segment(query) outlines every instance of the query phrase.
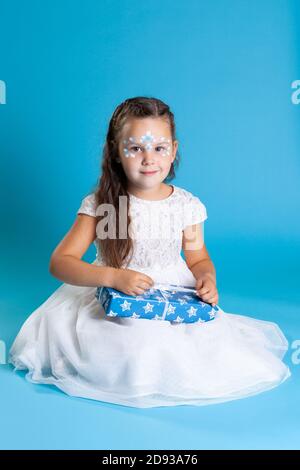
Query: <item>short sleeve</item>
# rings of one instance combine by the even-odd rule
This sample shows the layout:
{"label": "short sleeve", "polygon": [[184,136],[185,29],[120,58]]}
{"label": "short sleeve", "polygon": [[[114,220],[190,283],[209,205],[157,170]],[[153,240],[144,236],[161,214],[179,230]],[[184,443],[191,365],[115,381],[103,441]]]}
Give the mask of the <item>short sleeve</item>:
{"label": "short sleeve", "polygon": [[96,217],[96,202],[95,193],[92,193],[84,198],[82,201],[80,206],[77,212],[77,214],[86,214],[91,216]]}
{"label": "short sleeve", "polygon": [[201,202],[199,198],[193,195],[191,195],[185,203],[184,214],[184,218],[183,229],[184,229],[188,226],[204,222],[207,218],[207,213],[205,205]]}

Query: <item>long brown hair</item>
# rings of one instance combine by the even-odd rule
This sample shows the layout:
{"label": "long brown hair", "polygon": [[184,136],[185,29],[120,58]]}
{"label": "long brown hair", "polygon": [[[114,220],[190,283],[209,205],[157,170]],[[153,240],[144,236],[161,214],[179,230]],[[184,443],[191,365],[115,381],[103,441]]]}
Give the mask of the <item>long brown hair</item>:
{"label": "long brown hair", "polygon": [[[127,228],[129,227],[131,220],[129,213],[129,195],[127,191],[127,178],[122,166],[117,160],[119,158],[118,145],[122,129],[127,120],[131,118],[141,118],[150,117],[167,119],[169,123],[172,137],[172,141],[176,140],[174,116],[167,104],[160,100],[152,97],[136,97],[127,99],[116,108],[110,120],[102,157],[102,174],[94,192],[95,194],[97,207],[102,204],[112,204],[115,209],[116,238],[98,239],[102,259],[105,265],[117,268],[123,267],[124,260],[129,256],[133,254],[133,243],[128,233],[127,238],[119,238],[119,196],[127,196]],[[175,177],[175,170],[178,166],[180,157],[177,150],[176,158],[171,165],[169,173],[165,179],[166,183]],[[98,222],[105,216],[97,216]]]}

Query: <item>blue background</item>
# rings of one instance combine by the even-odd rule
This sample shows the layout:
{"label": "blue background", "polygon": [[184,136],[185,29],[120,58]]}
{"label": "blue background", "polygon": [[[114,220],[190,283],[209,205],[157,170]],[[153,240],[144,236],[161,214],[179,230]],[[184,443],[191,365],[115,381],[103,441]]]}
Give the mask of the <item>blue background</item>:
{"label": "blue background", "polygon": [[[296,0],[217,0],[210,2],[195,0],[107,1],[101,0],[1,1],[0,6],[0,79],[5,81],[7,89],[6,104],[0,105],[1,205],[1,292],[0,339],[9,347],[24,321],[61,283],[48,273],[50,254],[74,221],[82,198],[92,189],[98,177],[102,147],[109,119],[116,106],[126,98],[140,95],[155,96],[167,102],[175,114],[180,144],[181,164],[174,183],[191,191],[206,205],[208,217],[205,227],[206,246],[216,267],[220,305],[225,311],[277,322],[291,343],[300,337],[300,297],[299,280],[300,245],[299,193],[300,105],[291,104],[292,82],[300,77],[300,2]],[[29,384],[22,373],[13,374],[10,365],[0,365],[0,448],[53,448],[145,449],[260,448],[299,448],[300,426],[299,388],[300,366],[292,363],[291,348],[285,357],[293,376],[278,388],[254,397],[223,404],[200,407],[183,406],[170,408],[138,409],[69,397],[53,387]],[[96,253],[92,245],[83,259],[92,261]]]}

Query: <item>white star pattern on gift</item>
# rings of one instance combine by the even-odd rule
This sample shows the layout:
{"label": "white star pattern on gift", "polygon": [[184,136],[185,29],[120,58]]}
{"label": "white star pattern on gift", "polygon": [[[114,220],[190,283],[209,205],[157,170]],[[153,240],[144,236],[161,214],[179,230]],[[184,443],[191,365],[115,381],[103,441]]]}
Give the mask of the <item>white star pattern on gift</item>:
{"label": "white star pattern on gift", "polygon": [[112,297],[114,298],[118,298],[119,297],[120,299],[121,295],[120,294],[116,292],[112,292]]}
{"label": "white star pattern on gift", "polygon": [[187,311],[189,315],[190,316],[188,317],[195,316],[198,309],[191,306],[189,310],[187,310]]}
{"label": "white star pattern on gift", "polygon": [[111,317],[115,317],[119,315],[118,314],[117,312],[113,312],[111,309],[107,315]]}
{"label": "white star pattern on gift", "polygon": [[175,312],[176,308],[175,306],[169,305],[167,309],[167,314],[171,314]]}
{"label": "white star pattern on gift", "polygon": [[[169,298],[172,297],[172,294],[167,292],[164,292],[165,297]],[[174,292],[175,294],[175,291]]]}
{"label": "white star pattern on gift", "polygon": [[215,316],[215,312],[213,309],[209,312],[208,313],[210,318],[214,318]]}
{"label": "white star pattern on gift", "polygon": [[143,307],[143,308],[145,311],[145,313],[152,312],[153,310],[154,305],[149,303],[148,301],[146,305],[146,306]]}
{"label": "white star pattern on gift", "polygon": [[172,321],[179,323],[182,323],[184,319],[178,316],[177,317],[175,320]]}
{"label": "white star pattern on gift", "polygon": [[[119,312],[119,316],[123,316],[131,317],[135,319],[144,318],[159,320],[166,320],[177,323],[189,322],[197,322],[199,319],[199,309],[195,307],[195,303],[199,304],[204,314],[201,319],[201,323],[214,319],[216,315],[216,309],[212,308],[208,311],[210,306],[196,297],[194,288],[186,288],[178,285],[176,290],[171,290],[170,286],[162,285],[158,285],[145,291],[144,295],[139,295],[134,297],[134,304],[136,307],[136,302],[141,302],[145,305],[139,307],[145,310],[143,314],[131,311],[132,302],[123,299],[123,303],[116,303],[116,309],[119,306],[122,312],[128,311],[129,315],[121,315]],[[110,292],[106,289],[99,288],[99,292],[102,291],[102,294],[96,293],[97,298],[102,296],[102,302],[105,309],[110,297],[111,299],[124,298],[121,294],[110,288]],[[163,311],[159,316],[155,311],[160,303],[165,303]],[[118,316],[111,308],[107,316]],[[182,290],[188,290],[194,294],[189,294],[182,295]],[[180,314],[174,319],[175,313],[178,306],[180,310]],[[147,300],[147,296],[151,296],[151,301]],[[155,295],[158,290],[162,295]],[[188,301],[182,298],[183,297],[188,298]],[[177,301],[177,305],[173,304]],[[186,308],[182,307],[186,304]],[[190,319],[194,316],[194,320]],[[178,294],[180,291],[180,297]]]}
{"label": "white star pattern on gift", "polygon": [[157,314],[152,318],[155,320],[162,320],[162,317]]}
{"label": "white star pattern on gift", "polygon": [[[145,314],[153,312],[153,308],[155,305],[149,302],[143,307]],[[119,305],[121,306],[123,312],[131,309],[131,303],[124,299],[124,303]],[[176,310],[176,306],[169,304],[166,310],[166,315],[172,315]],[[196,316],[197,308],[192,306],[186,311],[189,317]],[[210,320],[211,319],[215,318],[216,311],[213,309],[208,312]],[[117,316],[117,313],[110,310],[107,316],[113,317]],[[184,321],[183,317],[178,316],[174,321],[178,323]],[[135,312],[134,311],[131,315],[132,318],[140,318],[142,317]],[[164,317],[156,314],[153,318],[155,320],[160,320]],[[199,318],[199,323],[205,323],[205,319]],[[158,303],[165,301],[160,296],[158,300]],[[113,297],[122,297],[118,294]],[[142,296],[140,300],[145,300]],[[205,306],[205,303],[201,302],[204,306]]]}
{"label": "white star pattern on gift", "polygon": [[122,311],[129,310],[130,310],[131,304],[132,303],[130,303],[125,300],[124,299],[124,303],[122,304],[120,304],[120,305],[122,309]]}

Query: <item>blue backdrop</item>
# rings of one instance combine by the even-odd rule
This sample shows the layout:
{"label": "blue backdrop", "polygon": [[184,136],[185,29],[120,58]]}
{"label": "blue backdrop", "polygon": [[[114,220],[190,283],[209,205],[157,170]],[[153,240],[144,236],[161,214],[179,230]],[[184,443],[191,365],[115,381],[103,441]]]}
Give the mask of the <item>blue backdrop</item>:
{"label": "blue backdrop", "polygon": [[[300,77],[300,2],[296,0],[217,0],[210,2],[195,0],[169,0],[145,2],[134,0],[52,0],[0,1],[0,67],[1,243],[1,288],[0,341],[8,350],[24,319],[62,283],[48,273],[50,254],[73,222],[82,198],[92,189],[98,177],[102,147],[109,119],[116,106],[126,98],[139,95],[154,96],[166,101],[174,112],[177,124],[181,164],[174,183],[195,193],[206,205],[208,217],[205,227],[205,242],[216,267],[221,306],[224,310],[278,322],[291,344],[300,337],[300,275],[300,187],[300,106],[292,101],[292,83]],[[149,410],[137,410],[68,397],[51,387],[28,384],[21,373],[14,375],[7,363],[0,366],[1,419],[0,448],[9,448],[231,448],[294,447],[298,445],[300,412],[298,404],[300,367],[292,360],[292,347],[286,359],[290,363],[292,377],[276,390],[244,400],[201,408],[185,407]],[[91,261],[96,253],[92,246],[84,258]],[[130,423],[131,436],[119,431]]]}

